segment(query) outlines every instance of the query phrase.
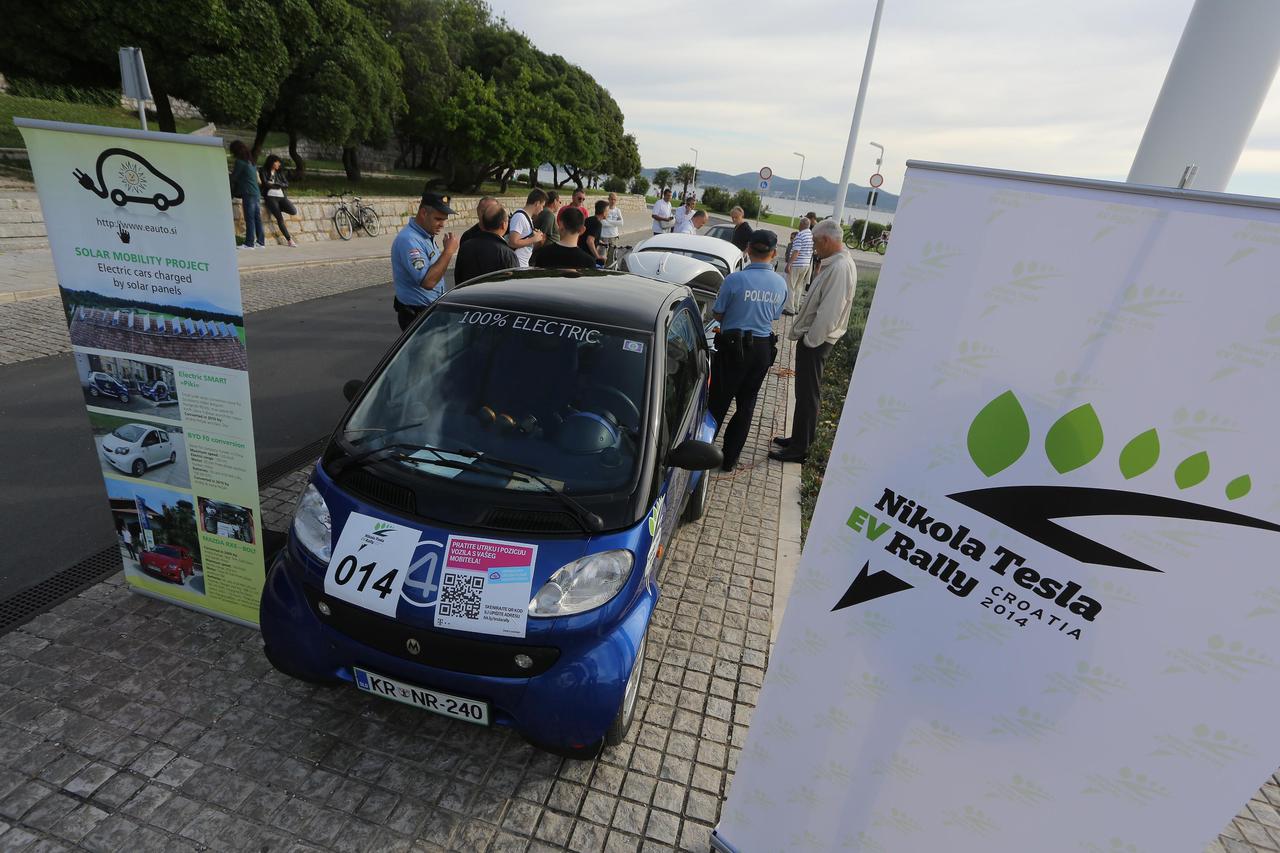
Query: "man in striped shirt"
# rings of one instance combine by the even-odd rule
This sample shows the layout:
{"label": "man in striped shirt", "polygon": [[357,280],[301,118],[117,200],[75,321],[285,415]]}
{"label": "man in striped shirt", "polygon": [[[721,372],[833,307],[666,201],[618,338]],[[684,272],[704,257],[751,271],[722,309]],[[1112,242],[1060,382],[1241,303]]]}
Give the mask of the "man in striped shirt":
{"label": "man in striped shirt", "polygon": [[792,242],[785,268],[787,275],[789,295],[783,314],[794,315],[803,298],[809,283],[812,266],[813,246],[813,237],[809,220],[803,217],[799,221],[799,230]]}

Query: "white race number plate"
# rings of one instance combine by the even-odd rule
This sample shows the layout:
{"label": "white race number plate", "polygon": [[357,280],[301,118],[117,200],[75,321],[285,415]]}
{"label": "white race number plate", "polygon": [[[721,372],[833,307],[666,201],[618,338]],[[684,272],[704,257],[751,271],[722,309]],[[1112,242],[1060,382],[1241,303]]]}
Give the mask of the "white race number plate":
{"label": "white race number plate", "polygon": [[449,717],[481,725],[489,725],[489,712],[487,703],[457,696],[401,682],[357,668],[353,668],[357,688],[363,691]]}

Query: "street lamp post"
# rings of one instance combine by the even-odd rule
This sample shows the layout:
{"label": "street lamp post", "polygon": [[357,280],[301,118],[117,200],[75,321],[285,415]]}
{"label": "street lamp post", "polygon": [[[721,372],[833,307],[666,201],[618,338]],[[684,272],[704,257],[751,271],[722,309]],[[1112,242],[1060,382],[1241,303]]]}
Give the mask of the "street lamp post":
{"label": "street lamp post", "polygon": [[695,156],[693,184],[694,188],[694,196],[697,197],[697,186],[698,164],[698,157],[699,153],[697,148],[690,147],[690,150],[694,152]]}
{"label": "street lamp post", "polygon": [[[878,192],[877,188],[872,187],[869,191],[867,210],[867,214],[864,220],[864,225],[860,239],[860,245],[865,243],[873,202]],[[874,142],[868,143],[879,150],[879,155],[876,161],[875,173],[879,173],[884,156],[884,146]]]}
{"label": "street lamp post", "polygon": [[793,203],[793,215],[791,225],[792,229],[796,226],[798,214],[798,199],[803,178],[805,162],[805,154],[798,152],[792,152],[801,158],[800,176],[797,182],[797,186],[795,195],[795,199]]}
{"label": "street lamp post", "polygon": [[884,0],[877,0],[874,14],[856,102],[848,139],[842,171],[833,206],[833,216],[839,223],[842,219],[854,152],[876,47],[878,32],[883,10]]}

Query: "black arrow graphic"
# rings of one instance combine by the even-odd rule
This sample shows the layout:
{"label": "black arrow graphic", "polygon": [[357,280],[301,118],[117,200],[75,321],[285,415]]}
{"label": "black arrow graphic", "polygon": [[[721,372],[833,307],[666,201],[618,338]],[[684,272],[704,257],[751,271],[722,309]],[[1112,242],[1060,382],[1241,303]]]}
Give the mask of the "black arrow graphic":
{"label": "black arrow graphic", "polygon": [[885,571],[879,571],[869,575],[869,560],[864,565],[845,593],[832,609],[832,612],[863,603],[881,597],[912,588],[911,584]]}

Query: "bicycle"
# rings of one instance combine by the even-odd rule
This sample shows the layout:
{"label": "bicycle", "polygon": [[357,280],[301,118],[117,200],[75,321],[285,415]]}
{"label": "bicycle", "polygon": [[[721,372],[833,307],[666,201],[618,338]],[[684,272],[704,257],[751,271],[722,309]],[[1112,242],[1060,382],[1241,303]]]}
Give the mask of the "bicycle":
{"label": "bicycle", "polygon": [[873,251],[881,255],[886,254],[889,237],[889,232],[885,231],[876,237],[861,241],[858,248],[863,251]]}
{"label": "bicycle", "polygon": [[340,199],[332,216],[332,222],[340,238],[345,241],[350,239],[356,229],[363,229],[369,236],[374,237],[381,233],[381,224],[378,216],[371,206],[362,204],[361,196],[353,196],[350,207],[343,194],[329,194],[329,197]]}

